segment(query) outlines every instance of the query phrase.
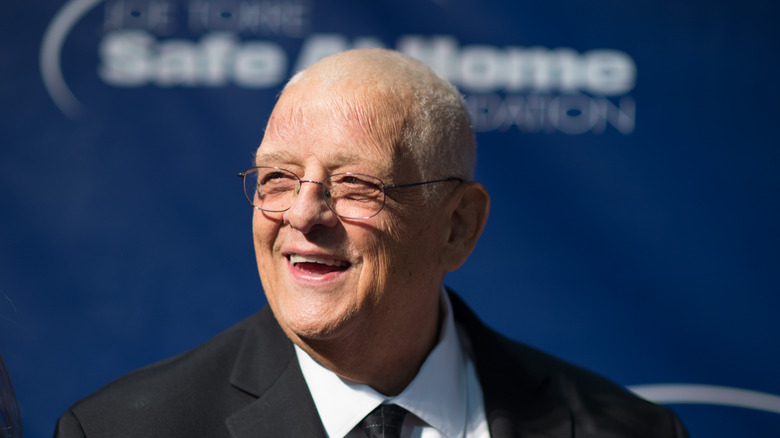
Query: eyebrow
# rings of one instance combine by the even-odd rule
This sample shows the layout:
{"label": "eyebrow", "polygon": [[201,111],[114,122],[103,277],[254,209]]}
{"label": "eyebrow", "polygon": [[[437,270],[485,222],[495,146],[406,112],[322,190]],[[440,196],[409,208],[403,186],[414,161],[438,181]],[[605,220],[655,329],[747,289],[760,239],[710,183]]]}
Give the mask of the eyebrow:
{"label": "eyebrow", "polygon": [[[260,148],[254,156],[254,161],[255,165],[265,165],[273,163],[295,163],[295,154],[283,150],[265,153]],[[342,151],[335,151],[325,155],[324,160],[326,165],[335,163],[335,167],[350,165],[363,161],[359,154]]]}
{"label": "eyebrow", "polygon": [[[289,162],[292,158],[292,154],[288,153],[284,151],[277,152],[265,153],[261,150],[258,150],[254,155],[253,161],[255,165],[272,163],[277,162]],[[261,160],[264,163],[260,163]]]}

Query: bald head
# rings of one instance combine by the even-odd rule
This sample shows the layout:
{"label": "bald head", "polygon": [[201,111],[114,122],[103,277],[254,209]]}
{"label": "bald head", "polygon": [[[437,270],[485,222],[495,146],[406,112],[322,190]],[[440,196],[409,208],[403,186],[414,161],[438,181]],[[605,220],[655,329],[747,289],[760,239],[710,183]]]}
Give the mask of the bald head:
{"label": "bald head", "polygon": [[[310,102],[316,98],[328,106],[334,117],[345,119],[345,125],[353,125],[357,117],[366,134],[389,146],[393,146],[416,166],[415,173],[424,180],[453,176],[469,179],[473,177],[475,154],[475,142],[469,116],[462,98],[457,89],[422,63],[398,52],[381,49],[357,49],[336,54],[325,58],[293,76],[286,86],[280,99]],[[303,115],[297,114],[286,114],[289,123],[305,123]]]}

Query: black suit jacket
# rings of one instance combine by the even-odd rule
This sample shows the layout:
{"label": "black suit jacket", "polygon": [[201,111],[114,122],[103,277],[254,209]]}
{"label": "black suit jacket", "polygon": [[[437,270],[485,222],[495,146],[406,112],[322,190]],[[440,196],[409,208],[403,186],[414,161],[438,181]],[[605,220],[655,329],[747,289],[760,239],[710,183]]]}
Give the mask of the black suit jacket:
{"label": "black suit jacket", "polygon": [[[298,364],[293,347],[267,306],[263,310],[189,352],[143,368],[121,378],[73,405],[59,420],[55,434],[60,438],[83,437],[188,437],[325,437],[325,432]],[[624,389],[594,374],[504,337],[484,326],[458,297],[450,293],[456,322],[477,369],[492,437],[599,438],[626,437],[638,438],[685,437],[685,431],[675,416],[667,409],[635,397]]]}

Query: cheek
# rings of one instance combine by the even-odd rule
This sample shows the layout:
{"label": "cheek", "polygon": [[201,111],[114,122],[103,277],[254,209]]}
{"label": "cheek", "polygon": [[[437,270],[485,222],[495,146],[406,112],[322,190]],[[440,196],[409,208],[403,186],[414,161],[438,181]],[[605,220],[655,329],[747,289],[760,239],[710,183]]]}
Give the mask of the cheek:
{"label": "cheek", "polygon": [[262,276],[263,264],[268,265],[274,260],[271,256],[275,244],[279,229],[279,222],[272,221],[265,217],[262,212],[255,210],[252,228],[254,247],[258,264],[258,267],[261,271]]}
{"label": "cheek", "polygon": [[388,284],[388,280],[392,278],[398,269],[398,261],[396,256],[401,245],[400,230],[392,225],[392,221],[381,218],[377,218],[372,221],[364,223],[356,223],[348,232],[348,238],[355,247],[356,252],[360,254],[361,260],[358,288],[358,295],[363,297],[361,299],[376,303],[383,298],[380,291],[386,290]]}
{"label": "cheek", "polygon": [[413,266],[417,265],[425,260],[426,254],[420,253],[419,242],[425,237],[425,233],[417,227],[409,227],[407,223],[397,218],[390,217],[382,223],[381,232],[373,241],[371,246],[372,254],[372,268],[374,280],[379,290],[383,290],[392,282],[408,276],[413,275]]}
{"label": "cheek", "polygon": [[256,209],[254,209],[254,213],[252,219],[252,229],[255,241],[266,242],[272,241],[276,234],[277,234],[281,224],[281,220],[271,217],[266,213]]}
{"label": "cheek", "polygon": [[421,271],[426,271],[433,268],[439,261],[441,246],[442,225],[433,222],[431,216],[419,215],[410,223],[401,229],[397,230],[398,240],[396,251],[398,262],[405,271],[398,274],[410,276],[416,275]]}

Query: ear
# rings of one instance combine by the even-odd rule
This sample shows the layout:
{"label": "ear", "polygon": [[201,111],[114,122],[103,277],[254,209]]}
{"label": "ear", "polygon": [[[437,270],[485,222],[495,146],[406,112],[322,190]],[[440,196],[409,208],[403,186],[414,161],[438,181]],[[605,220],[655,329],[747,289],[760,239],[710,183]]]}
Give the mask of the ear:
{"label": "ear", "polygon": [[464,182],[455,190],[445,206],[447,217],[448,231],[441,262],[446,271],[453,271],[462,265],[473,250],[484,228],[489,214],[490,204],[490,198],[486,189],[482,184],[475,182]]}

